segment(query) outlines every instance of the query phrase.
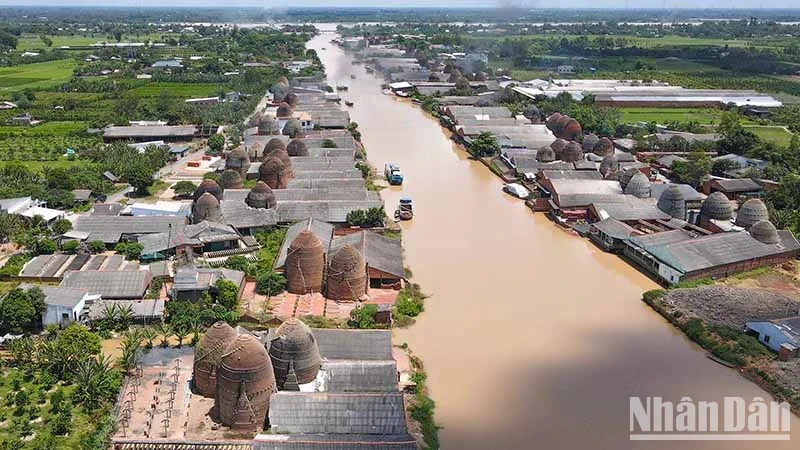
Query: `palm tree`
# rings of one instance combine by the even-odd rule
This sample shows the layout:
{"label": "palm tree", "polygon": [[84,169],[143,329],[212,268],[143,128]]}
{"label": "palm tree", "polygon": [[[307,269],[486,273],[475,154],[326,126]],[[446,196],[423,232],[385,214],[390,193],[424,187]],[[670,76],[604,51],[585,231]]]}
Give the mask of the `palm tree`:
{"label": "palm tree", "polygon": [[120,344],[121,351],[120,364],[121,366],[126,373],[135,367],[138,362],[141,351],[141,342],[144,336],[144,332],[139,328],[132,328],[125,332]]}
{"label": "palm tree", "polygon": [[192,338],[191,345],[195,345],[199,342],[200,334],[203,330],[203,322],[199,318],[195,318],[190,321],[189,327],[193,335]]}
{"label": "palm tree", "polygon": [[113,400],[118,388],[114,371],[109,357],[105,356],[101,354],[98,358],[91,357],[80,360],[76,365],[73,380],[76,387],[72,397],[78,402],[82,404],[87,411],[93,410],[102,404]]}
{"label": "palm tree", "polygon": [[36,352],[35,344],[30,337],[22,337],[22,338],[11,340],[9,344],[9,349],[16,364],[21,367],[26,367],[32,365],[34,361],[34,355]]}
{"label": "palm tree", "polygon": [[190,333],[188,328],[184,326],[179,326],[181,327],[175,327],[174,329],[174,333],[178,340],[178,348],[181,348],[183,344],[183,341]]}
{"label": "palm tree", "polygon": [[171,335],[173,331],[171,325],[164,322],[161,322],[158,326],[158,331],[162,336],[161,347],[165,348],[169,346],[168,340]]}
{"label": "palm tree", "polygon": [[153,348],[153,343],[154,339],[158,336],[158,332],[153,326],[149,326],[142,329],[143,334],[143,338],[147,341],[146,346],[147,350]]}
{"label": "palm tree", "polygon": [[13,214],[0,214],[0,243],[4,243],[23,230],[24,224],[20,216]]}
{"label": "palm tree", "polygon": [[118,329],[125,330],[129,328],[133,321],[134,314],[130,305],[125,306],[117,308],[117,322],[119,325]]}

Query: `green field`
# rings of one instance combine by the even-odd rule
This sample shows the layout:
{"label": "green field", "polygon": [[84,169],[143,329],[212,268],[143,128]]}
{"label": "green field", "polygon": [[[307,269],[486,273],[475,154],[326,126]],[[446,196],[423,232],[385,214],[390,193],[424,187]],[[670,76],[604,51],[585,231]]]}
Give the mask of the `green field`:
{"label": "green field", "polygon": [[761,139],[765,141],[773,142],[778,145],[783,146],[788,146],[792,138],[793,134],[788,131],[784,128],[779,126],[753,126],[745,125],[745,128],[755,134]]}
{"label": "green field", "polygon": [[75,61],[70,59],[61,59],[52,61],[0,68],[0,94],[3,92],[17,91],[29,88],[43,88],[55,86],[68,80],[72,75],[75,65]]}
{"label": "green field", "polygon": [[707,125],[716,124],[724,111],[708,108],[679,108],[637,107],[632,107],[630,108],[621,108],[622,118],[622,122],[631,123],[643,122],[648,123],[653,122],[664,124],[671,121],[684,122],[693,121],[698,123]]}
{"label": "green field", "polygon": [[[46,36],[53,42],[50,48],[89,46],[98,43],[109,43],[116,42],[112,35],[106,35],[99,33],[87,33],[80,35],[50,35]],[[25,51],[48,48],[39,36],[26,33],[18,38],[17,51]],[[147,41],[162,42],[167,35],[153,34],[129,35],[122,35],[122,42],[142,42]],[[173,36],[177,39],[180,35],[175,33]]]}
{"label": "green field", "polygon": [[223,85],[208,83],[195,83],[191,84],[185,83],[154,82],[130,90],[129,92],[139,97],[158,97],[162,91],[166,91],[175,96],[184,98],[203,97],[215,95],[226,87]]}
{"label": "green field", "polygon": [[[14,163],[18,163],[23,165],[33,171],[41,173],[44,167],[55,168],[75,168],[88,166],[92,164],[90,161],[78,159],[74,160],[70,160],[65,157],[62,157],[52,161],[14,161]],[[10,162],[4,161],[0,161],[0,168],[1,168]]]}
{"label": "green field", "polygon": [[85,131],[89,125],[85,122],[63,121],[44,122],[34,127],[8,126],[0,126],[0,138],[7,137],[49,137],[59,135],[65,135],[79,133]]}

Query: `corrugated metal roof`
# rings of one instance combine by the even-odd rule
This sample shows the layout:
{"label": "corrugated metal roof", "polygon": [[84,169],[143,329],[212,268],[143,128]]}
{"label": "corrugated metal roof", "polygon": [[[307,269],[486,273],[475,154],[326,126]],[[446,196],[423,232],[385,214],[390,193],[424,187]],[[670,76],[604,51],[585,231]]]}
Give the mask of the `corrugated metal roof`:
{"label": "corrugated metal roof", "polygon": [[99,294],[106,299],[142,299],[151,281],[151,275],[149,271],[140,270],[136,271],[107,271],[87,270],[85,271],[72,271],[65,273],[60,286],[85,289],[92,294]]}
{"label": "corrugated metal roof", "polygon": [[183,229],[186,223],[185,218],[169,216],[148,216],[144,217],[122,216],[92,215],[78,217],[72,229],[90,233],[88,240],[100,240],[106,243],[117,243],[123,235],[134,235],[167,232],[171,224],[173,232]]}
{"label": "corrugated metal roof", "polygon": [[287,223],[310,218],[333,223],[345,223],[348,213],[357,210],[366,210],[383,206],[382,200],[365,200],[361,201],[341,200],[332,200],[330,201],[289,201],[280,203],[277,208],[278,223]]}
{"label": "corrugated metal roof", "polygon": [[419,450],[416,441],[411,435],[404,433],[391,435],[365,435],[361,434],[343,435],[319,434],[259,434],[252,443],[253,450],[383,450]]}
{"label": "corrugated metal roof", "polygon": [[270,399],[269,418],[273,433],[319,433],[342,434],[401,434],[406,432],[406,424],[403,393],[360,393],[354,394],[346,393],[308,393],[283,391],[273,394]]}
{"label": "corrugated metal roof", "polygon": [[323,362],[320,374],[317,378],[320,382],[317,390],[334,393],[381,392],[398,392],[398,376],[396,362],[392,360],[382,361],[350,361],[337,360]]}
{"label": "corrugated metal roof", "polygon": [[361,251],[369,267],[403,278],[405,273],[403,265],[402,248],[401,241],[396,239],[391,239],[370,231],[363,230],[357,233],[353,233],[345,236],[337,237],[331,242],[330,249],[331,255],[340,248],[346,245],[350,245]]}
{"label": "corrugated metal roof", "polygon": [[757,258],[760,258],[800,249],[800,245],[790,232],[784,231],[779,231],[780,242],[776,244],[764,244],[751,237],[748,233],[740,232],[719,233],[690,239],[684,239],[673,242],[661,243],[657,245],[639,245],[645,250],[659,260],[681,272],[686,273]]}
{"label": "corrugated metal roof", "polygon": [[392,352],[391,332],[387,330],[350,330],[328,329],[313,329],[313,333],[317,341],[321,356],[327,360],[393,360]]}

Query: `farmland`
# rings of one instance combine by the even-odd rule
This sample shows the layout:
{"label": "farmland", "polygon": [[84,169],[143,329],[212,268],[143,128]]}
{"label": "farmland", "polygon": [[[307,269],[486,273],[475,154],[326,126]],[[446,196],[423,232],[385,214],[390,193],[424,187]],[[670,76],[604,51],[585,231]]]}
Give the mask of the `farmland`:
{"label": "farmland", "polygon": [[711,125],[719,122],[722,111],[717,109],[703,108],[685,108],[632,107],[628,108],[621,108],[622,121],[626,123],[637,123],[642,122],[647,123],[654,122],[660,124],[665,124],[669,122],[683,122],[692,121],[704,125]]}
{"label": "farmland", "polygon": [[75,60],[67,59],[46,62],[27,64],[17,66],[0,68],[0,96],[5,92],[17,91],[25,89],[41,89],[55,86],[66,81],[71,77],[76,64]]}

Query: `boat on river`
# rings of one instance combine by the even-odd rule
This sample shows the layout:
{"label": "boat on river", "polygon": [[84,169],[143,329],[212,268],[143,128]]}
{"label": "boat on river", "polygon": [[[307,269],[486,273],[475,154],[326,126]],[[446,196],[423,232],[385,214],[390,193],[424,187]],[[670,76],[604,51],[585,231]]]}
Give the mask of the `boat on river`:
{"label": "boat on river", "polygon": [[346,106],[350,107],[354,106],[354,102],[349,100],[346,100],[345,103]]}
{"label": "boat on river", "polygon": [[405,197],[400,199],[398,207],[395,212],[394,215],[396,221],[405,220],[411,220],[413,217],[413,201],[409,198]]}

